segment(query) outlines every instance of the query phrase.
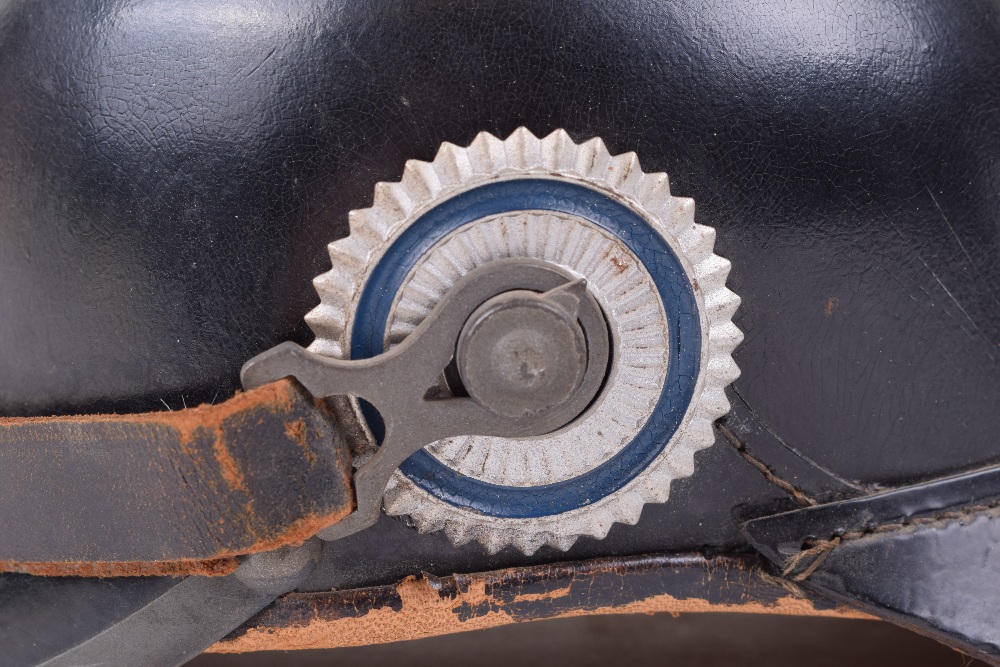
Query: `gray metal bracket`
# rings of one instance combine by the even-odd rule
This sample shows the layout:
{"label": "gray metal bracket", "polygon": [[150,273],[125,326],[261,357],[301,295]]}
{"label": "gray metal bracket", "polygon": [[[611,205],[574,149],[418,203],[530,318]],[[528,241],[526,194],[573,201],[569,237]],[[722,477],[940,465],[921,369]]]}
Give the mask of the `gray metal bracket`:
{"label": "gray metal bracket", "polygon": [[[548,263],[537,260],[514,258],[496,260],[467,274],[451,289],[422,323],[401,344],[371,359],[339,360],[315,354],[293,343],[284,343],[246,362],[241,373],[244,386],[249,389],[292,375],[315,397],[350,395],[365,399],[377,409],[385,422],[385,437],[376,454],[354,474],[357,511],[317,534],[324,540],[336,540],[371,526],[378,519],[383,492],[393,472],[411,455],[432,442],[456,435],[520,437],[543,435],[565,425],[584,410],[597,394],[606,375],[610,345],[607,325],[594,298],[579,287],[586,284]],[[495,296],[519,290],[530,290],[557,309],[573,308],[586,338],[585,372],[573,391],[560,402],[543,407],[526,418],[502,409],[494,409],[468,396],[438,397],[429,392],[455,357],[460,334],[474,312]]]}

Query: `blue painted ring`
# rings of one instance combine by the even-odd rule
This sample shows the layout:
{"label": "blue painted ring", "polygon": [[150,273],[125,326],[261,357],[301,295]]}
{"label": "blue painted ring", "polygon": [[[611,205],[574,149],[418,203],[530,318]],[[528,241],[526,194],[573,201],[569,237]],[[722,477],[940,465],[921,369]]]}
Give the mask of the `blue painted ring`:
{"label": "blue painted ring", "polygon": [[[702,340],[697,304],[691,282],[673,249],[638,213],[601,192],[582,185],[550,179],[528,178],[481,185],[447,200],[422,215],[396,239],[373,270],[363,290],[355,317],[351,345],[351,358],[367,358],[381,353],[391,304],[409,272],[434,245],[457,228],[491,215],[528,210],[560,212],[582,218],[620,238],[643,264],[656,285],[665,310],[672,340],[665,385],[651,416],[632,441],[604,463],[574,478],[543,486],[519,487],[497,485],[470,478],[445,466],[424,450],[414,454],[401,467],[402,472],[423,490],[451,504],[497,518],[530,518],[553,515],[584,507],[619,490],[655,461],[680,426],[692,399],[699,372]],[[373,423],[373,432],[381,425]]]}

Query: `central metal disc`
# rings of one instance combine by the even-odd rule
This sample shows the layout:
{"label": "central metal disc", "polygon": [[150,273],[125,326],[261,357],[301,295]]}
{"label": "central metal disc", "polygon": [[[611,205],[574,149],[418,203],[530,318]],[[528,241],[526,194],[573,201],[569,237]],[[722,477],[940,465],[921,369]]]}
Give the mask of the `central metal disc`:
{"label": "central metal disc", "polygon": [[515,291],[496,296],[479,307],[468,320],[457,345],[457,360],[460,376],[469,395],[481,405],[499,414],[511,417],[527,417],[565,403],[580,387],[586,371],[588,354],[584,333],[577,319],[576,314],[534,292]]}

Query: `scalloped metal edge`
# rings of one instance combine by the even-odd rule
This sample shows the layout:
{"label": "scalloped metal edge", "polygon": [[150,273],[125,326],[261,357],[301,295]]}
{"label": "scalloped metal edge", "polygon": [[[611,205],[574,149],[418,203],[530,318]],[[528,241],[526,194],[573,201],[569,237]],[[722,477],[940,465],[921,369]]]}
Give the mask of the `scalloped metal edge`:
{"label": "scalloped metal edge", "polygon": [[351,319],[370,271],[399,234],[423,213],[447,198],[484,183],[517,178],[534,177],[580,182],[601,191],[635,210],[671,245],[691,279],[700,314],[703,338],[701,368],[693,397],[681,425],[657,459],[620,490],[582,508],[560,514],[528,519],[493,518],[445,503],[420,489],[398,471],[387,486],[383,504],[388,514],[409,516],[420,532],[443,530],[455,546],[477,540],[492,554],[510,544],[528,555],[544,545],[567,551],[581,535],[603,540],[614,523],[636,524],[646,503],[663,503],[668,499],[671,482],[694,474],[694,453],[715,443],[713,422],[731,409],[723,390],[741,374],[731,354],[744,336],[732,321],[741,299],[725,285],[732,264],[714,253],[715,229],[694,222],[694,201],[671,195],[666,173],[644,173],[634,151],[612,156],[599,137],[576,144],[565,130],[557,130],[540,140],[523,126],[503,140],[483,131],[466,148],[444,142],[432,162],[408,160],[399,183],[377,183],[372,207],[349,212],[350,235],[328,245],[333,268],[313,281],[322,302],[305,316],[316,337],[309,350],[341,359],[350,348]]}

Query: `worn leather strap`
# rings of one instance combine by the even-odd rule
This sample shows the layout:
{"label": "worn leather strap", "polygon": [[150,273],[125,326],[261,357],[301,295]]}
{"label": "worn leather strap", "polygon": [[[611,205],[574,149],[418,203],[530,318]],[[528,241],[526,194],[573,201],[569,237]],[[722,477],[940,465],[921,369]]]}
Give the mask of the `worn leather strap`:
{"label": "worn leather strap", "polygon": [[221,404],[163,413],[19,419],[0,419],[0,570],[45,575],[117,576],[157,574],[225,575],[237,567],[236,556],[298,543],[350,513],[354,507],[350,455],[332,417],[292,380],[283,380],[236,396]]}
{"label": "worn leather strap", "polygon": [[857,498],[844,500],[754,519],[742,525],[749,542],[798,587],[925,634],[990,664],[1000,666],[1000,647],[994,601],[1000,597],[1000,581],[995,556],[1000,539],[1000,466],[996,465]]}

